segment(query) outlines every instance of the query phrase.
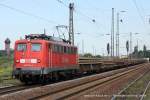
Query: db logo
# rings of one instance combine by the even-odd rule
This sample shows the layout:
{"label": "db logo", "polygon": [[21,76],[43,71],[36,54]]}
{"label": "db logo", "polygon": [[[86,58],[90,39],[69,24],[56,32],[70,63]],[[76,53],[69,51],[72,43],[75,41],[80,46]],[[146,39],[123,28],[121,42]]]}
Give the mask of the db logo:
{"label": "db logo", "polygon": [[26,59],[26,63],[31,63],[31,60],[30,59]]}
{"label": "db logo", "polygon": [[67,58],[62,58],[62,63],[68,63],[69,61],[69,59]]}

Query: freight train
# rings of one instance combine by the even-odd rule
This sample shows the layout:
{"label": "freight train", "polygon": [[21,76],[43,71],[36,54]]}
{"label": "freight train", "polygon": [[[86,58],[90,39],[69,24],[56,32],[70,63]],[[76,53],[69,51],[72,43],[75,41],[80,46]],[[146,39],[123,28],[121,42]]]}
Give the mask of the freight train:
{"label": "freight train", "polygon": [[[15,43],[14,52],[14,59],[13,76],[17,79],[24,83],[33,82],[37,82],[41,81],[43,82],[48,81],[52,79],[57,80],[60,78],[72,76],[76,74],[81,73],[79,74],[90,72],[98,72],[102,69],[100,68],[107,69],[112,69],[112,65],[108,67],[104,65],[101,68],[100,66],[102,63],[98,61],[96,61],[94,67],[91,62],[85,64],[81,62],[79,67],[78,58],[79,60],[78,54],[78,50],[76,46],[71,45],[70,41],[67,41],[63,39],[55,38],[53,36],[49,36],[44,34],[31,34],[25,36],[25,39],[19,40],[18,39]],[[121,62],[119,66],[126,65],[127,62]],[[113,65],[113,70],[115,67],[118,68],[118,66],[114,66]],[[136,60],[136,63],[139,63],[139,61],[137,62]],[[141,60],[140,63],[142,63]],[[132,63],[133,65],[133,60]],[[113,63],[115,62],[110,62]]]}

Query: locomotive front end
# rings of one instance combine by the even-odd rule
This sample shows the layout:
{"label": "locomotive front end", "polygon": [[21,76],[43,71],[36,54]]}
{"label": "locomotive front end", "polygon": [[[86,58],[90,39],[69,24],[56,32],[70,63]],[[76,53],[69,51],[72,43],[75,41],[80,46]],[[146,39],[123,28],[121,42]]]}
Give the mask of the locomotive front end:
{"label": "locomotive front end", "polygon": [[42,50],[43,46],[42,44],[44,43],[42,41],[34,40],[18,40],[20,41],[16,41],[15,45],[14,58],[14,69],[13,74],[15,77],[16,78],[22,81],[22,82],[26,82],[35,80],[35,81],[39,79],[39,78],[42,74],[44,72],[42,72],[43,70],[42,69],[44,65],[43,56],[43,51],[42,53],[43,49]]}

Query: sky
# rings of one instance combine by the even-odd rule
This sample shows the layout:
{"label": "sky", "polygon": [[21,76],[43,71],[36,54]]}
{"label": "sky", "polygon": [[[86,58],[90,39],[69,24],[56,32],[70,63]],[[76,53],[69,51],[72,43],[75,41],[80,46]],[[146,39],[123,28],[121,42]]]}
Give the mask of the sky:
{"label": "sky", "polygon": [[[143,49],[144,43],[147,47],[147,49],[150,49],[150,25],[149,21],[150,15],[150,5],[149,7],[150,1],[148,0],[0,0],[0,49],[4,49],[4,42],[7,37],[11,40],[11,48],[14,48],[15,41],[21,38],[24,38],[25,35],[30,34],[43,33],[45,27],[47,35],[53,35],[58,36],[55,26],[60,25],[68,25],[69,17],[69,11],[68,6],[70,2],[74,2],[75,7],[74,16],[74,27],[75,33],[81,33],[79,34],[75,34],[75,43],[79,48],[79,53],[85,53],[89,52],[94,54],[107,55],[106,45],[110,42],[110,35],[105,35],[111,33],[111,17],[112,13],[111,9],[114,8],[115,10],[115,34],[116,32],[116,15],[118,11],[120,14],[120,19],[124,20],[120,24],[120,55],[126,55],[126,41],[130,39],[129,34],[131,31],[133,34],[133,47],[138,44],[139,49]],[[61,30],[65,35],[67,39],[68,37],[67,30],[63,29]],[[124,10],[126,12],[120,12]],[[92,21],[94,18],[95,22]],[[133,33],[140,33],[136,34]]]}

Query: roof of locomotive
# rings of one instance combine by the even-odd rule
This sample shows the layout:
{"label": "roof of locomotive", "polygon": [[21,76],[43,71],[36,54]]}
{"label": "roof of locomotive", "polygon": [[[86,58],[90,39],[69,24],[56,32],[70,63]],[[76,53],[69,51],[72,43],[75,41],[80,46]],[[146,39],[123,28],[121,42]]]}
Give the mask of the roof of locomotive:
{"label": "roof of locomotive", "polygon": [[25,39],[18,40],[17,39],[15,43],[27,43],[28,41],[33,42],[39,42],[37,43],[47,42],[53,44],[57,44],[65,46],[77,47],[72,45],[71,45],[69,41],[62,39],[50,36],[48,36],[44,34],[45,35],[41,34],[30,34],[32,35],[27,35],[26,34]]}

